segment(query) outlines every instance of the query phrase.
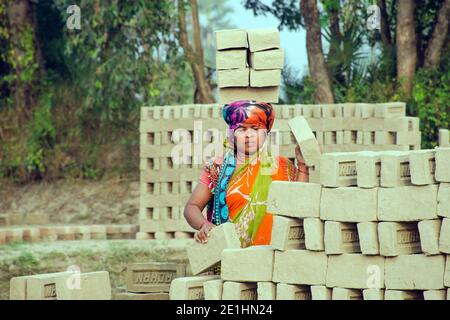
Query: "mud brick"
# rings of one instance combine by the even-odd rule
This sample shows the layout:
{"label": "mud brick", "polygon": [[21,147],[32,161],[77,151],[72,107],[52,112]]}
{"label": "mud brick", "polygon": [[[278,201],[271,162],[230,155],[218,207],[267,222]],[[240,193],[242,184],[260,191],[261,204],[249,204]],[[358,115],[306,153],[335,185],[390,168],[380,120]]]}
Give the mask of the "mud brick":
{"label": "mud brick", "polygon": [[395,256],[405,254],[412,254],[421,252],[420,236],[417,222],[404,222],[400,223],[394,222],[380,222],[378,225],[378,230],[380,249],[380,254],[384,256]]}
{"label": "mud brick", "polygon": [[275,258],[273,276],[273,281],[278,282],[292,284],[321,285],[325,285],[325,282],[327,270],[327,255],[323,252],[316,252],[305,250],[290,250],[282,252],[279,251],[275,252]]}
{"label": "mud brick", "polygon": [[275,300],[276,298],[276,290],[277,286],[275,283],[271,282],[258,282],[257,285],[257,299],[260,300]]}
{"label": "mud brick", "polygon": [[106,228],[106,233],[107,239],[120,239],[122,238],[121,229],[119,225],[107,225]]}
{"label": "mud brick", "polygon": [[27,227],[23,229],[23,240],[27,242],[39,242],[40,240],[40,231],[38,227]]}
{"label": "mud brick", "polygon": [[58,234],[56,228],[51,226],[41,226],[40,228],[39,226],[41,240],[44,241],[57,241],[58,237]]}
{"label": "mud brick", "polygon": [[356,165],[357,179],[357,183],[358,187],[363,188],[372,188],[376,187],[380,185],[381,165],[381,158],[378,153],[367,151],[369,152],[361,152],[357,157]]}
{"label": "mud brick", "polygon": [[222,300],[223,286],[223,280],[217,279],[218,280],[213,280],[207,281],[203,283],[204,293],[204,299],[207,300]]}
{"label": "mud brick", "polygon": [[308,123],[304,117],[297,117],[287,121],[298,143],[301,147],[303,157],[307,166],[317,166],[320,162],[321,153],[318,141],[316,139]]}
{"label": "mud brick", "polygon": [[400,117],[404,117],[406,113],[406,104],[403,102],[394,102],[390,103],[380,103],[375,105],[375,109],[374,116],[377,118],[387,118]]}
{"label": "mud brick", "polygon": [[363,145],[371,145],[375,144],[375,132],[371,131],[363,131]]}
{"label": "mud brick", "polygon": [[303,221],[303,226],[305,242],[305,249],[313,251],[322,251],[325,249],[324,240],[324,222],[317,218],[305,218]]}
{"label": "mud brick", "polygon": [[117,293],[114,300],[169,300],[169,293],[136,293],[126,292]]}
{"label": "mud brick", "polygon": [[153,262],[151,263],[140,263],[128,264],[126,278],[127,286],[127,290],[130,292],[169,292],[170,284],[174,279],[185,276],[184,265],[173,263],[161,263]]}
{"label": "mud brick", "polygon": [[357,133],[356,144],[361,145],[363,145],[364,139],[364,131],[358,130]]}
{"label": "mud brick", "polygon": [[325,247],[325,253],[328,254],[355,253],[361,252],[359,242],[358,232],[357,228],[356,223],[344,223],[333,221],[325,221],[325,235],[324,239]]}
{"label": "mud brick", "polygon": [[336,144],[341,145],[344,143],[344,135],[342,130],[340,131],[336,131]]}
{"label": "mud brick", "polygon": [[444,286],[446,287],[450,287],[450,255],[446,255],[446,263],[444,275]]}
{"label": "mud brick", "polygon": [[450,133],[448,129],[439,129],[438,146],[441,147],[450,147]]}
{"label": "mud brick", "polygon": [[190,239],[194,237],[194,234],[190,232],[174,232],[174,235],[175,239]]}
{"label": "mud brick", "polygon": [[328,132],[324,132],[324,144],[327,145],[336,144],[336,132],[332,131],[326,131]]}
{"label": "mud brick", "polygon": [[312,296],[310,286],[302,285],[294,285],[282,283],[278,283],[280,284],[277,284],[276,295],[276,300],[312,300]]}
{"label": "mud brick", "polygon": [[438,202],[437,207],[438,215],[442,217],[445,217],[450,218],[450,183],[440,183],[439,186],[437,200]]}
{"label": "mud brick", "polygon": [[276,249],[280,250],[297,249],[305,249],[305,237],[303,223],[302,219],[297,219],[289,218],[281,216],[273,216],[273,223],[271,239],[271,246]]}
{"label": "mud brick", "polygon": [[428,185],[426,186],[409,186],[389,188],[379,188],[378,197],[378,219],[381,221],[412,221],[433,219],[437,218],[437,185]]}
{"label": "mud brick", "polygon": [[280,47],[280,34],[277,28],[259,28],[257,29],[251,29],[247,30],[248,40],[250,53],[251,52],[261,51]]}
{"label": "mud brick", "polygon": [[436,219],[434,220],[426,220],[418,222],[418,228],[420,236],[421,249],[425,254],[429,255],[438,254],[440,253],[439,248],[439,236],[441,225],[441,219]]}
{"label": "mud brick", "polygon": [[362,254],[367,255],[379,255],[378,227],[378,222],[359,222],[357,226],[360,247]]}
{"label": "mud brick", "polygon": [[411,180],[412,184],[417,185],[423,185],[432,184],[436,182],[434,178],[435,170],[435,150],[416,150],[410,152],[410,170]]}
{"label": "mud brick", "polygon": [[250,64],[251,68],[255,70],[278,69],[282,69],[284,65],[284,50],[280,48],[279,49],[265,50],[264,51],[252,52],[250,55]]}
{"label": "mud brick", "polygon": [[415,131],[403,132],[401,131],[396,133],[396,144],[403,145],[419,145],[420,147],[421,139],[421,132],[419,131]]}
{"label": "mud brick", "polygon": [[450,219],[448,218],[444,218],[443,220],[442,218],[442,223],[440,231],[439,240],[439,251],[442,252],[450,254]]}
{"label": "mud brick", "polygon": [[170,292],[169,294],[170,300],[204,300],[204,291],[203,284],[207,281],[219,279],[219,276],[211,275],[206,276],[199,276],[189,277],[177,278],[172,281],[170,285]]}
{"label": "mud brick", "polygon": [[0,226],[6,226],[10,225],[10,219],[8,214],[0,214]]}
{"label": "mud brick", "polygon": [[344,130],[343,135],[343,143],[346,144],[355,144],[356,142],[356,132],[354,131],[348,130]]}
{"label": "mud brick", "polygon": [[320,131],[316,131],[316,134],[315,134],[317,142],[320,144],[318,145],[323,145],[324,143],[324,132]]}
{"label": "mud brick", "polygon": [[310,167],[309,170],[309,183],[320,184],[320,168],[318,167]]}
{"label": "mud brick", "polygon": [[391,145],[395,144],[396,140],[396,134],[395,132],[385,131],[375,131],[375,141],[374,141],[376,145]]}
{"label": "mud brick", "polygon": [[410,173],[409,152],[395,151],[386,151],[381,153],[381,166],[380,183],[382,187],[390,187],[405,186],[412,185]]}
{"label": "mud brick", "polygon": [[369,118],[374,117],[375,107],[376,106],[372,104],[358,103],[357,105],[356,103],[355,113],[355,117],[364,118]]}
{"label": "mud brick", "polygon": [[222,300],[257,300],[257,283],[244,283],[240,282],[226,281],[223,285],[223,291]]}
{"label": "mud brick", "polygon": [[66,281],[70,276],[74,274],[73,272],[58,272],[56,273],[51,273],[17,277],[11,278],[10,283],[10,300],[57,300],[56,281],[59,277]]}
{"label": "mud brick", "polygon": [[413,291],[391,290],[386,290],[385,293],[385,300],[424,300],[422,291],[412,290]]}
{"label": "mud brick", "polygon": [[136,235],[136,240],[145,240],[154,239],[154,235],[153,233],[143,232],[137,232]]}
{"label": "mud brick", "polygon": [[243,99],[247,99],[259,101],[263,101],[271,103],[277,103],[279,98],[279,86],[275,86],[271,87],[267,87],[255,88],[251,87],[243,88],[219,88],[219,103],[222,104],[230,103],[230,102]]}
{"label": "mud brick", "polygon": [[446,290],[444,289],[440,290],[427,290],[423,291],[423,294],[424,300],[446,300]]}
{"label": "mud brick", "polygon": [[155,232],[154,235],[155,239],[158,240],[167,240],[174,239],[175,237],[174,232]]}
{"label": "mud brick", "polygon": [[91,227],[90,225],[91,231],[91,239],[96,240],[103,240],[107,239],[106,230],[106,226],[102,225],[92,225]]}
{"label": "mud brick", "polygon": [[352,103],[344,103],[343,105],[343,109],[344,117],[348,117],[348,118],[356,116],[355,115],[356,105]]}
{"label": "mud brick", "polygon": [[220,262],[222,251],[228,248],[240,248],[241,244],[235,229],[235,224],[231,223],[225,223],[215,228],[210,231],[210,236],[207,243],[195,243],[187,248],[187,253],[190,263],[192,271],[194,275],[198,274],[204,271]]}
{"label": "mud brick", "polygon": [[216,46],[216,50],[219,50],[235,48],[248,48],[247,34],[246,30],[238,29],[231,29],[229,30],[223,30],[215,31]]}
{"label": "mud brick", "polygon": [[281,70],[279,69],[261,70],[255,70],[251,69],[250,72],[250,86],[253,87],[267,87],[276,86],[280,85],[281,77]]}
{"label": "mud brick", "polygon": [[[273,181],[270,186],[267,204],[267,211],[275,215],[281,215],[296,218],[319,217],[319,209],[321,194],[321,185],[319,184],[299,182],[277,181]],[[295,205],[292,205],[292,199],[295,199]]]}
{"label": "mud brick", "polygon": [[436,166],[435,175],[435,179],[440,182],[450,182],[450,147],[437,147],[435,148],[436,152],[435,157]]}
{"label": "mud brick", "polygon": [[56,294],[59,300],[111,300],[111,285],[108,271],[96,271],[98,272],[80,273],[73,273],[68,279],[60,278],[56,278]]}
{"label": "mud brick", "polygon": [[379,289],[364,289],[363,292],[363,300],[384,300],[385,290]]}
{"label": "mud brick", "polygon": [[342,288],[336,287],[332,289],[332,300],[363,300],[363,290]]}
{"label": "mud brick", "polygon": [[323,185],[329,187],[357,186],[357,169],[356,165],[357,159],[360,153],[358,152],[337,152],[335,153],[324,153],[321,158],[320,163],[320,168],[321,174],[320,178]]}
{"label": "mud brick", "polygon": [[227,69],[231,69],[246,68],[247,61],[247,52],[245,49],[241,50],[240,48],[235,50],[230,50],[220,51],[216,52],[216,66],[217,70]]}
{"label": "mud brick", "polygon": [[226,249],[222,251],[221,266],[221,276],[223,280],[230,281],[260,282],[267,281],[272,281],[272,276],[274,261],[274,249],[269,246],[254,246],[242,249]]}
{"label": "mud brick", "polygon": [[415,254],[413,255],[402,255],[390,258],[386,258],[385,275],[385,284],[387,289],[408,290],[419,290],[444,289],[444,281],[445,257],[441,255],[428,256],[421,254]]}
{"label": "mud brick", "polygon": [[340,118],[344,117],[344,105],[342,104],[336,104],[332,105],[334,106],[334,116],[338,118]]}
{"label": "mud brick", "polygon": [[364,189],[353,187],[341,187],[339,188],[323,188],[320,203],[320,218],[323,220],[330,220],[342,222],[362,222],[377,221],[377,198],[378,188]]}
{"label": "mud brick", "polygon": [[332,296],[332,289],[325,286],[312,286],[310,287],[311,291],[312,300],[331,300]]}
{"label": "mud brick", "polygon": [[0,245],[3,244],[7,243],[6,242],[6,234],[5,230],[1,230],[0,228]]}
{"label": "mud brick", "polygon": [[41,225],[49,223],[49,215],[44,213],[29,213],[24,216],[24,223],[27,224],[37,225]]}
{"label": "mud brick", "polygon": [[[339,255],[332,255],[328,257],[328,270],[326,280],[326,287],[340,287],[353,289],[384,288],[384,280],[385,258],[380,256],[367,256],[360,254],[343,254]],[[370,272],[379,277],[378,281],[370,278]]]}
{"label": "mud brick", "polygon": [[22,228],[13,227],[15,228],[10,228],[5,230],[5,237],[6,243],[20,242],[23,241],[23,237],[24,229]]}
{"label": "mud brick", "polygon": [[9,221],[10,225],[20,225],[24,224],[25,215],[23,213],[17,212],[19,213],[13,213],[9,214]]}
{"label": "mud brick", "polygon": [[249,78],[250,72],[248,68],[241,68],[237,69],[217,70],[218,80],[218,88],[231,87],[247,87],[249,84]]}
{"label": "mud brick", "polygon": [[91,230],[89,226],[75,226],[74,229],[75,240],[90,240],[91,238]]}

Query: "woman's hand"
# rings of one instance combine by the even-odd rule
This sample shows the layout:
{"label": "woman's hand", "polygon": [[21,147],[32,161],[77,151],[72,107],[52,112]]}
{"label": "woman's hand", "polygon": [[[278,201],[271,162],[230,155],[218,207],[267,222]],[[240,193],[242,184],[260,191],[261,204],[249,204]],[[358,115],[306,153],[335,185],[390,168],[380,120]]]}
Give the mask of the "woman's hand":
{"label": "woman's hand", "polygon": [[200,243],[207,243],[207,239],[209,236],[209,232],[213,227],[214,229],[215,225],[208,221],[204,223],[203,224],[197,232],[195,232],[194,237],[195,240]]}
{"label": "woman's hand", "polygon": [[298,164],[298,166],[303,166],[305,165],[305,161],[302,154],[301,149],[299,144],[297,144],[295,149],[295,153]]}

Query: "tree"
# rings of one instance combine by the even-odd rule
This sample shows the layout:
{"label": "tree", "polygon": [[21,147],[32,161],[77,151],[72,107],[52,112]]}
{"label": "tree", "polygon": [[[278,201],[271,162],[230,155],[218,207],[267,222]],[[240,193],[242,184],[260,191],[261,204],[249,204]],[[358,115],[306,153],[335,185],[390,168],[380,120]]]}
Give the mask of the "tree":
{"label": "tree", "polygon": [[436,66],[440,61],[441,52],[442,52],[445,41],[448,41],[449,15],[450,17],[450,0],[444,0],[439,11],[436,24],[435,24],[431,39],[425,52],[425,56],[424,67],[428,68]]}
{"label": "tree", "polygon": [[192,17],[192,27],[194,47],[189,42],[188,33],[186,25],[186,13],[184,0],[178,0],[179,39],[180,43],[185,53],[186,58],[191,66],[196,86],[196,91],[194,97],[195,103],[212,103],[214,100],[209,82],[206,80],[203,50],[201,38],[201,32],[198,13],[197,0],[190,0],[190,4]]}

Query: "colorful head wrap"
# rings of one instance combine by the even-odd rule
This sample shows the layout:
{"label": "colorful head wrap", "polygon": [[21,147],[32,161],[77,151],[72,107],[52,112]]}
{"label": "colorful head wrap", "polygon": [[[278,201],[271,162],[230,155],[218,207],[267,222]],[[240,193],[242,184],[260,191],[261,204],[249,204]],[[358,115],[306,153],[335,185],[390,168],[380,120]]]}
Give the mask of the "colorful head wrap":
{"label": "colorful head wrap", "polygon": [[271,104],[263,102],[257,102],[253,100],[239,100],[225,105],[222,112],[224,120],[228,124],[230,129],[234,130],[239,127],[239,125],[243,124],[251,126],[255,126],[262,129],[267,129],[268,133],[270,131],[274,123],[275,113]]}

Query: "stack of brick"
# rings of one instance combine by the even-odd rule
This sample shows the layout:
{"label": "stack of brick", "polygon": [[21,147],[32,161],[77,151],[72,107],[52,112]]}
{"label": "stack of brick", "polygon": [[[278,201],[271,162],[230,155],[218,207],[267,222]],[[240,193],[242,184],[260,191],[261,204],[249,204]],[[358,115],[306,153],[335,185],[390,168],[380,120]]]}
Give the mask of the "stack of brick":
{"label": "stack of brick", "polygon": [[[222,241],[222,246],[211,244],[217,251],[221,251],[221,279],[195,279],[203,282],[204,298],[217,299],[283,299],[304,300],[308,299],[343,300],[409,300],[413,299],[438,300],[450,299],[450,148],[438,147],[430,150],[322,154],[320,183],[310,183],[275,181],[270,186],[267,210],[274,215],[271,245],[246,248],[234,248],[231,241]],[[232,239],[234,228],[222,229],[222,239]],[[196,261],[205,261],[198,251]],[[217,256],[206,264],[217,263]],[[190,299],[185,295],[177,298]],[[211,252],[212,247],[202,253]]]}
{"label": "stack of brick", "polygon": [[0,227],[0,244],[19,242],[36,242],[68,240],[92,240],[127,239],[135,239],[139,228],[137,225],[127,224],[119,224],[115,225],[46,225],[24,226],[11,226],[9,225]]}
{"label": "stack of brick", "polygon": [[277,28],[267,28],[269,29],[231,30],[226,30],[216,31],[216,66],[218,78],[219,96],[219,102],[223,104],[242,99],[250,99],[268,102],[278,102],[279,88],[284,60],[284,53],[280,46],[280,36]]}
{"label": "stack of brick", "polygon": [[10,280],[10,300],[111,300],[111,287],[109,275],[108,271],[102,271],[83,273],[67,271],[62,272],[15,277]]}
{"label": "stack of brick", "polygon": [[[183,208],[197,183],[204,160],[215,147],[214,143],[221,147],[227,127],[222,117],[222,106],[213,104],[207,105],[159,106],[142,108],[140,128],[140,175],[141,185],[139,223],[141,232],[136,236],[140,239],[192,237],[193,230],[186,222],[183,216]],[[295,162],[295,149],[296,137],[290,128],[289,121],[301,116],[306,120],[322,152],[371,151],[393,150],[406,151],[420,147],[419,118],[404,116],[404,103],[384,103],[380,104],[291,105],[274,105],[276,118],[271,134],[271,149]],[[310,173],[314,183],[319,181],[319,169]],[[183,155],[183,161],[178,162],[174,155]]]}

